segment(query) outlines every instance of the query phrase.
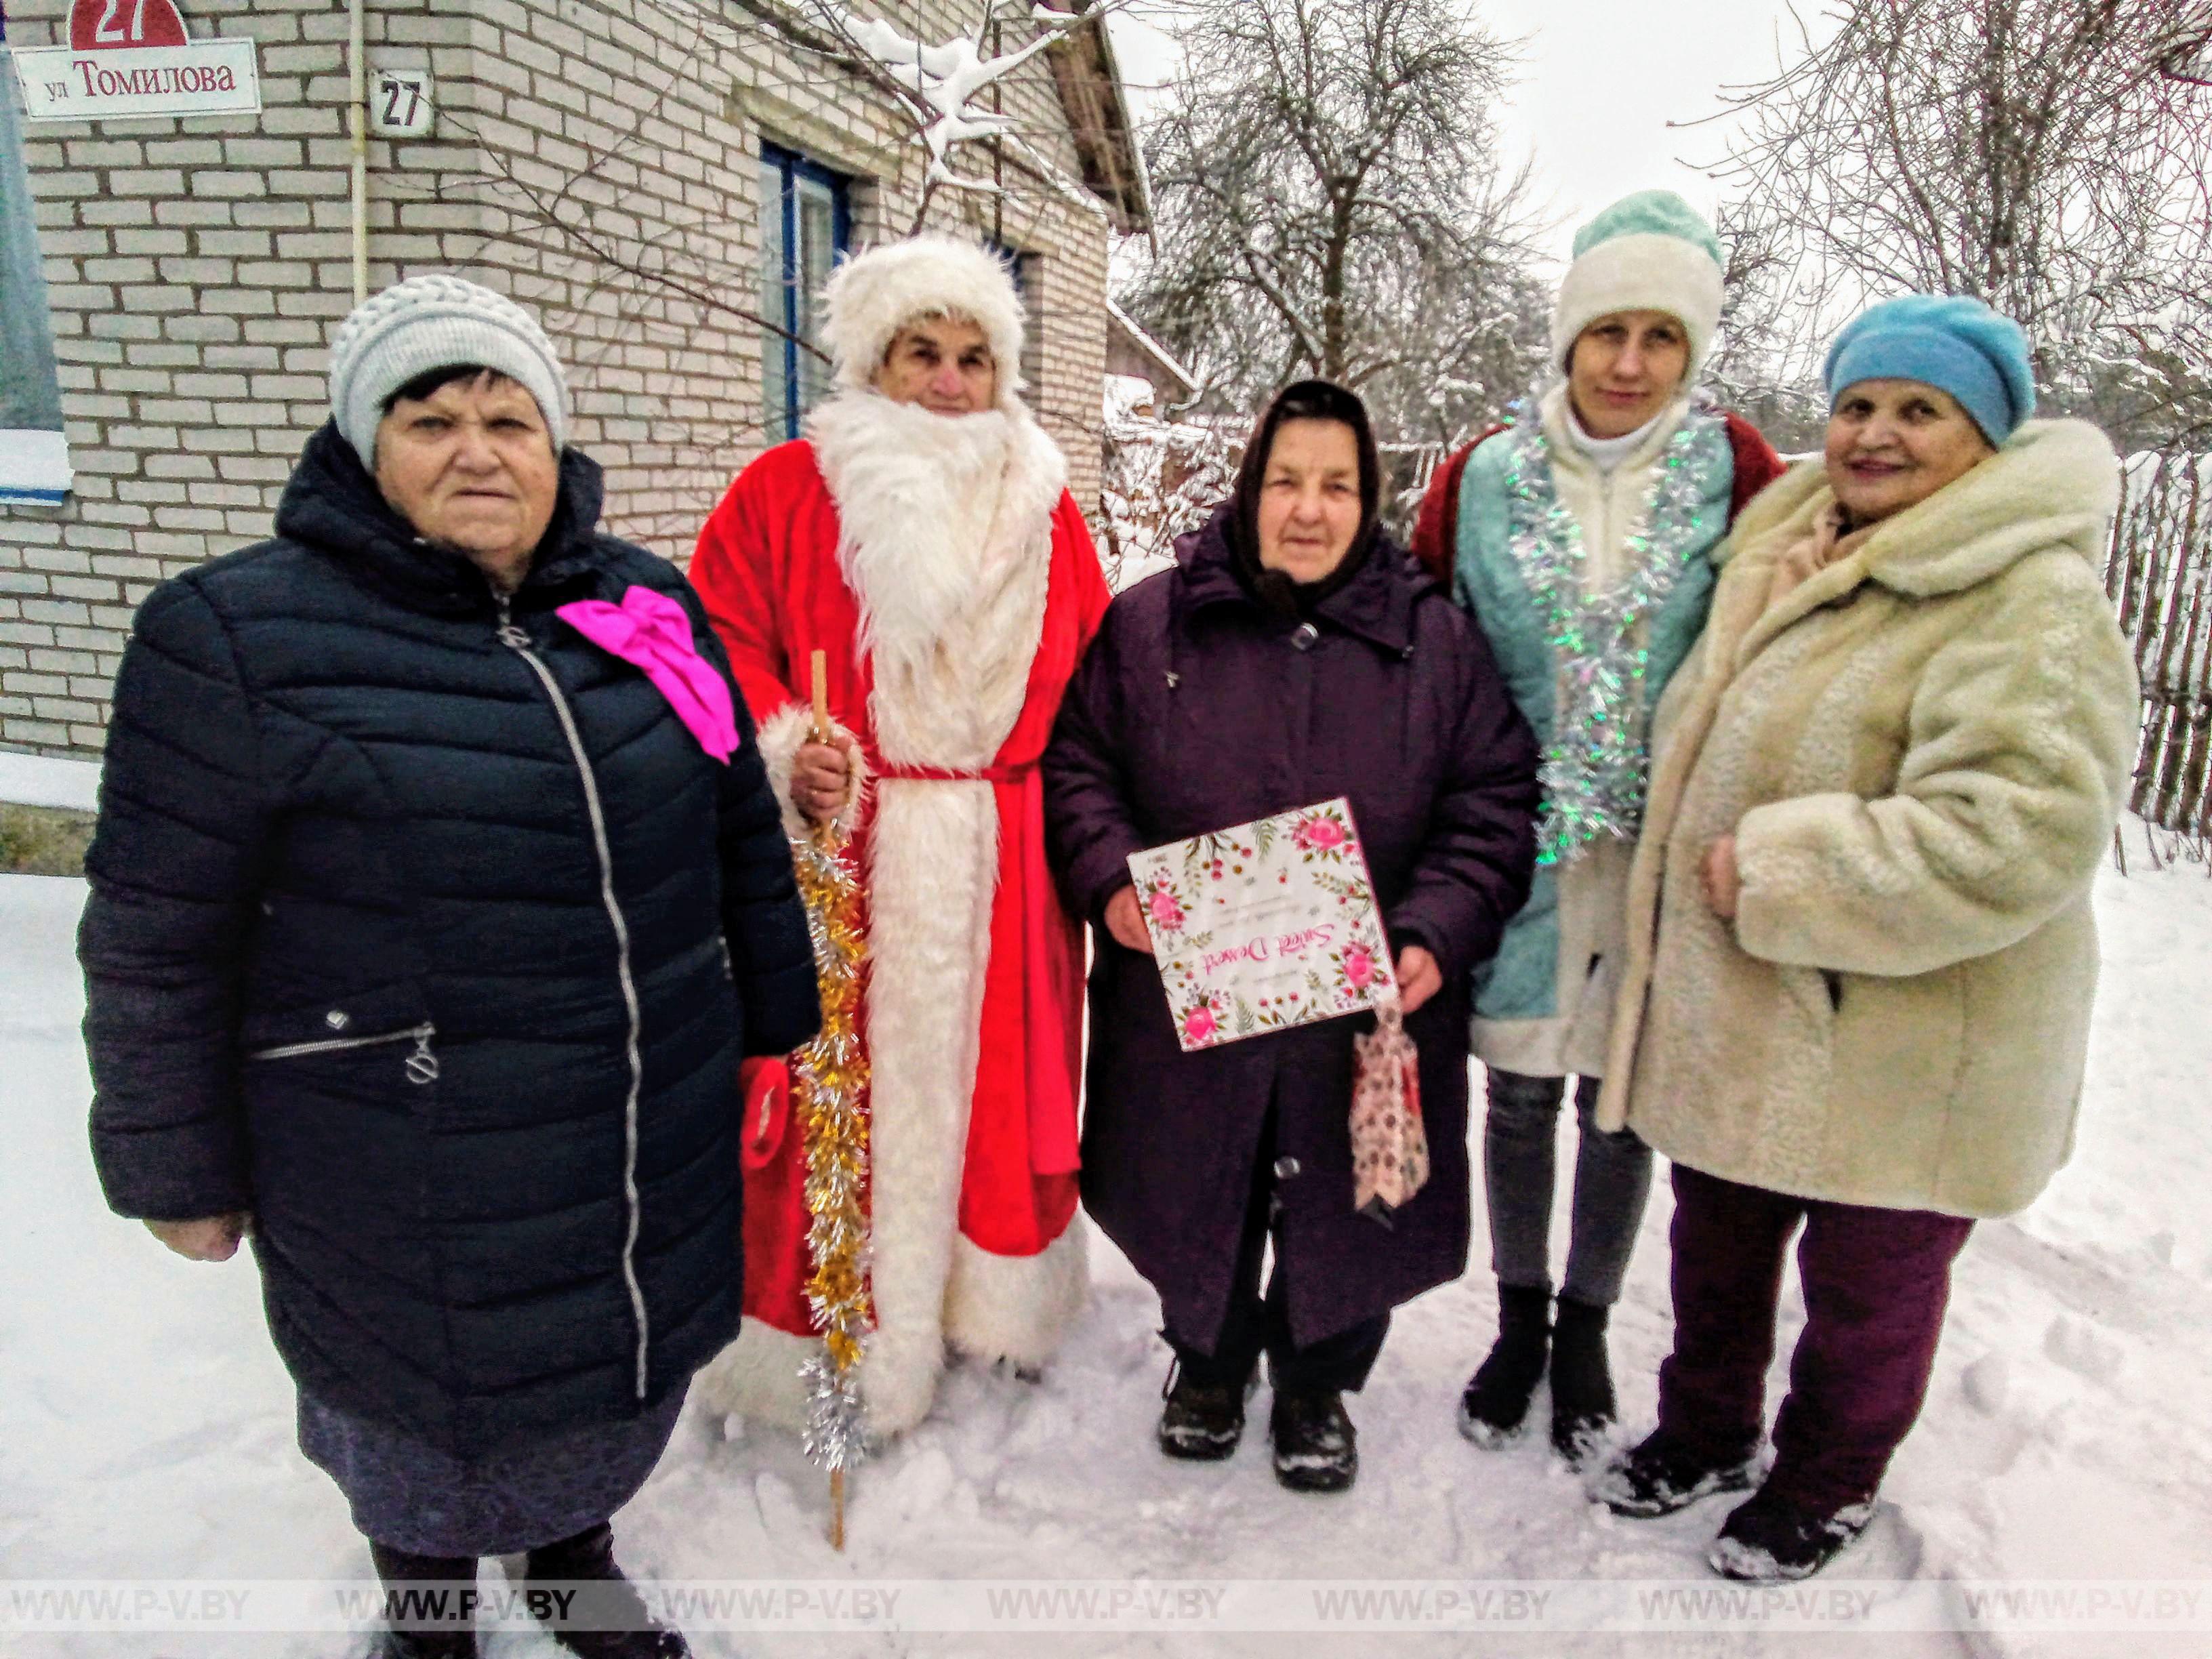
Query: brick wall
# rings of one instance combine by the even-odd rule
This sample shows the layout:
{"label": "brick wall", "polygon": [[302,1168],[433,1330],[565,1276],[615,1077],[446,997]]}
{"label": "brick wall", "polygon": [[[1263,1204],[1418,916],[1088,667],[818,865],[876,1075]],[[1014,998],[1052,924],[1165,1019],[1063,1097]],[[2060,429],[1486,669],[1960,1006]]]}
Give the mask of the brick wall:
{"label": "brick wall", "polygon": [[[751,307],[758,290],[757,148],[763,136],[853,177],[856,245],[904,232],[916,212],[921,166],[895,106],[859,82],[840,82],[713,0],[368,0],[369,66],[429,68],[441,115],[431,137],[370,142],[370,287],[425,269],[459,269],[538,307],[570,365],[577,442],[607,468],[609,527],[679,560],[732,474],[763,446],[759,333],[721,301]],[[325,341],[352,303],[343,0],[182,0],[193,33],[251,36],[260,43],[261,115],[29,126],[27,149],[52,302],[76,492],[63,508],[0,507],[0,747],[82,754],[100,748],[110,686],[133,608],[160,579],[268,533],[277,495],[303,441],[325,417]],[[1097,500],[1108,230],[1103,207],[1048,189],[1008,164],[1004,199],[945,193],[931,215],[1030,252],[1038,413],[1067,452],[1078,501]],[[1030,141],[1070,176],[1080,176],[1065,113],[1042,55],[1006,83],[1005,105]],[[975,15],[981,0],[927,0],[890,9],[902,27],[940,40]],[[14,0],[10,40],[30,46],[65,38],[66,0]]]}

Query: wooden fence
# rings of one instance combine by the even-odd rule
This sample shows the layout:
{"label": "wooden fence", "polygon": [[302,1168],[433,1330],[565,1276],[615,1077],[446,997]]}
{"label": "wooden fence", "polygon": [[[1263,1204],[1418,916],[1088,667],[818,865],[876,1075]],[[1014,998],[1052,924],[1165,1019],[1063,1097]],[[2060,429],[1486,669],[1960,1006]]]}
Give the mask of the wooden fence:
{"label": "wooden fence", "polygon": [[2212,790],[2208,790],[2208,763],[2212,752],[2212,617],[2207,617],[2207,573],[2212,570],[2212,455],[2136,454],[2124,466],[2123,505],[2115,520],[2106,558],[2106,586],[2133,645],[2142,690],[2143,715],[2130,807],[2145,819],[2166,830],[2200,837],[2212,831]]}

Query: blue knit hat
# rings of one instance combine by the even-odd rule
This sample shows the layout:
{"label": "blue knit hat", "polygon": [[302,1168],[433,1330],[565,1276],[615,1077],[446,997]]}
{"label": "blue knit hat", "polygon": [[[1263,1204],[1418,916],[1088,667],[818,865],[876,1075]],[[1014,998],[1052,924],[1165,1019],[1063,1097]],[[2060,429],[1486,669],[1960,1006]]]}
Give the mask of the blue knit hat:
{"label": "blue knit hat", "polygon": [[2027,338],[2020,325],[1976,298],[1911,294],[1876,304],[1861,313],[1837,335],[1826,360],[1824,377],[1832,405],[1852,385],[1871,379],[1906,379],[1939,388],[1957,400],[1993,445],[2002,444],[2035,409],[2036,395]]}

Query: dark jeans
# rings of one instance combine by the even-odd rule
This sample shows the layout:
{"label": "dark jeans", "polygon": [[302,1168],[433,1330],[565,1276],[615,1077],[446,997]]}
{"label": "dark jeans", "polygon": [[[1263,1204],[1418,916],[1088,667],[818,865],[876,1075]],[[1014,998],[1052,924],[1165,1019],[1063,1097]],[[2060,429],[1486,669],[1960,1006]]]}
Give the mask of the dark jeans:
{"label": "dark jeans", "polygon": [[[1494,1269],[1501,1285],[1550,1290],[1549,1237],[1555,1181],[1556,1119],[1565,1095],[1565,1079],[1529,1076],[1492,1068],[1487,1073],[1488,1103],[1484,1135],[1484,1168]],[[1648,1198],[1652,1167],[1652,1152],[1632,1130],[1606,1134],[1593,1121],[1601,1080],[1583,1077],[1575,1093],[1580,1133],[1572,1201],[1571,1243],[1562,1292],[1581,1302],[1607,1307],[1618,1300]]]}
{"label": "dark jeans", "polygon": [[1797,1262],[1808,1317],[1791,1359],[1790,1389],[1775,1424],[1776,1461],[1768,1486],[1823,1512],[1871,1498],[1923,1406],[1947,1306],[1950,1270],[1974,1224],[1960,1217],[1798,1199],[1729,1182],[1677,1164],[1672,1172],[1677,1204],[1672,1231],[1675,1345],[1660,1373],[1659,1426],[1719,1462],[1747,1457],[1758,1445],[1764,1420],[1764,1380],[1774,1351],[1776,1312],[1784,1261],[1792,1233],[1804,1223]]}
{"label": "dark jeans", "polygon": [[1270,1381],[1278,1395],[1357,1391],[1363,1387],[1381,1350],[1390,1321],[1388,1311],[1302,1348],[1292,1345],[1287,1310],[1287,1273],[1279,1248],[1263,1297],[1261,1287],[1263,1255],[1279,1208],[1274,1193],[1273,1118],[1259,1147],[1229,1307],[1212,1354],[1205,1353],[1170,1329],[1164,1333],[1175,1351],[1182,1374],[1194,1383],[1242,1389],[1249,1380],[1263,1351],[1268,1358]]}

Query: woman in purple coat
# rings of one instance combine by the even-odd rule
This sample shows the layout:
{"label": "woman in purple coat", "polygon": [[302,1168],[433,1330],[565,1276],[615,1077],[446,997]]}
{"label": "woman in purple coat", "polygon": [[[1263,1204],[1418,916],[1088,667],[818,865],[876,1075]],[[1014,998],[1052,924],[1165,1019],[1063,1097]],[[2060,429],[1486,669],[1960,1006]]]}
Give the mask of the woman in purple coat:
{"label": "woman in purple coat", "polygon": [[[1070,690],[1043,764],[1052,854],[1071,904],[1098,929],[1081,1181],[1086,1207],[1159,1292],[1174,1360],[1158,1434],[1167,1455],[1213,1461],[1234,1452],[1259,1355],[1269,1356],[1274,1469],[1285,1486],[1316,1492],[1346,1488],[1358,1470],[1354,1436],[1340,1396],[1362,1386],[1379,1352],[1393,1307],[1465,1270],[1469,1237],[1466,1042],[1469,970],[1489,957],[1531,882],[1536,794],[1534,745],[1476,630],[1376,526],[1379,465],[1364,407],[1340,386],[1309,380],[1280,394],[1255,431],[1231,502],[1177,545],[1178,564],[1118,598]],[[1389,933],[1419,1068],[1433,1172],[1387,1228],[1355,1211],[1349,1128],[1355,1034],[1372,1021],[1338,1018],[1186,1054],[1178,1045],[1126,860],[1131,853],[1340,796],[1350,799]],[[1272,1231],[1275,1267],[1262,1293],[1261,1261]]]}

